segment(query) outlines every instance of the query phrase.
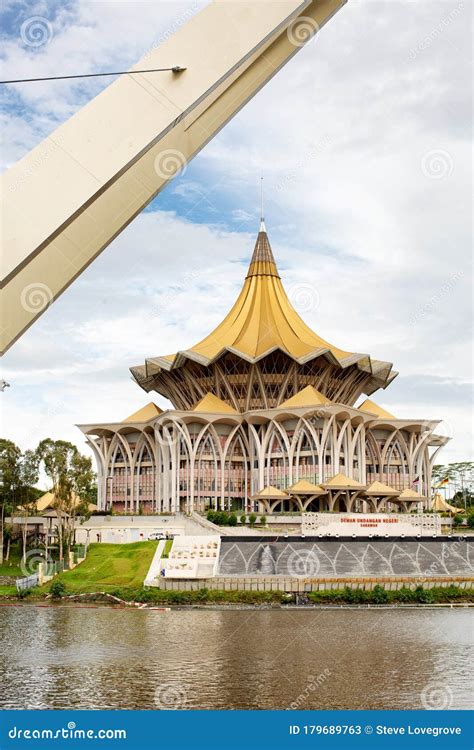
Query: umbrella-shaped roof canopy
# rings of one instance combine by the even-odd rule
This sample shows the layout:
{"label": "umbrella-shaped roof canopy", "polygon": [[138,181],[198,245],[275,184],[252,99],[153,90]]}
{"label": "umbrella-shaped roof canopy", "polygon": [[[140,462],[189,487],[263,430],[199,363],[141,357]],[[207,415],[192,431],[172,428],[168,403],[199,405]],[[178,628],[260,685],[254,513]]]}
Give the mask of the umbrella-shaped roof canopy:
{"label": "umbrella-shaped roof canopy", "polygon": [[344,489],[351,490],[358,490],[363,489],[367,486],[353,479],[348,477],[342,473],[338,473],[327,482],[322,483],[322,487],[331,490]]}
{"label": "umbrella-shaped roof canopy", "polygon": [[270,485],[265,487],[258,493],[254,495],[252,499],[265,499],[269,500],[278,499],[288,499],[289,495],[284,491]]}
{"label": "umbrella-shaped roof canopy", "polygon": [[292,494],[313,495],[320,495],[327,494],[327,490],[324,489],[320,486],[312,483],[306,480],[302,479],[292,485],[288,488],[288,492]]}
{"label": "umbrella-shaped roof canopy", "polygon": [[371,496],[396,496],[400,495],[400,491],[383,483],[378,481],[373,481],[365,491],[365,494]]}
{"label": "umbrella-shaped roof canopy", "polygon": [[193,411],[197,412],[216,413],[234,414],[235,415],[239,413],[223,400],[209,392],[193,407]]}

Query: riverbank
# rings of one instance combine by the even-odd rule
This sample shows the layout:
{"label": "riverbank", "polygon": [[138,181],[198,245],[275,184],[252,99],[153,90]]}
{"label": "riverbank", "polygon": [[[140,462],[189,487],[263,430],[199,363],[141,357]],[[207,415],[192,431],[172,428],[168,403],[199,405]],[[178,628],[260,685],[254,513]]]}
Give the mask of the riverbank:
{"label": "riverbank", "polygon": [[120,587],[99,590],[95,589],[70,590],[65,584],[59,591],[54,587],[52,598],[49,585],[18,594],[14,590],[4,594],[0,593],[0,601],[31,601],[32,603],[41,601],[103,603],[117,606],[144,605],[180,606],[245,605],[253,607],[320,606],[377,606],[474,604],[474,589],[462,589],[456,586],[425,588],[421,586],[391,591],[377,585],[371,590],[344,588],[336,590],[316,591],[305,594],[294,594],[277,591],[225,591],[202,589],[195,591],[182,591]]}

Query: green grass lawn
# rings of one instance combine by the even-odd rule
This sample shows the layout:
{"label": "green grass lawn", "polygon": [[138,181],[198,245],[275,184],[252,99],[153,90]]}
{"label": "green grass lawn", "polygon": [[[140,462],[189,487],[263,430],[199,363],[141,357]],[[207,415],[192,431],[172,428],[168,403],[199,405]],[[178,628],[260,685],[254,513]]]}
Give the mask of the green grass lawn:
{"label": "green grass lawn", "polygon": [[86,560],[72,570],[64,573],[54,579],[63,581],[69,593],[109,591],[122,587],[131,588],[140,588],[143,584],[158,543],[150,540],[135,543],[118,545],[105,543],[93,544],[89,546]]}
{"label": "green grass lawn", "polygon": [[0,576],[23,576],[23,574],[20,567],[21,557],[20,551],[14,548],[10,551],[9,561],[4,560],[0,567]]}
{"label": "green grass lawn", "polygon": [[166,540],[162,555],[160,556],[163,558],[168,558],[173,544],[173,540]]}

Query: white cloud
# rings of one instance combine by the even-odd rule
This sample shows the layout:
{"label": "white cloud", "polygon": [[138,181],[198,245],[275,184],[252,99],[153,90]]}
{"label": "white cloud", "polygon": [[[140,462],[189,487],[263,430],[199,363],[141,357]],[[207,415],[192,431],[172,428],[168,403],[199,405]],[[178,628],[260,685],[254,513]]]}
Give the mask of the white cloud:
{"label": "white cloud", "polygon": [[[41,423],[37,438],[53,433],[81,441],[73,422],[120,419],[151,399],[128,379],[127,368],[154,355],[185,348],[205,335],[223,316],[238,293],[257,228],[259,177],[264,173],[267,226],[287,289],[310,283],[316,290],[316,304],[302,314],[310,325],[334,344],[392,361],[402,375],[377,399],[397,415],[446,419],[455,435],[443,457],[465,459],[470,454],[470,397],[458,387],[471,381],[471,334],[469,163],[469,6],[461,2],[368,2],[350,2],[197,157],[186,178],[173,187],[177,207],[191,206],[203,197],[214,207],[213,222],[234,219],[243,233],[185,221],[168,212],[146,213],[137,218],[4,358],[4,374],[13,386],[3,394],[5,432],[22,443],[34,440],[27,425]],[[54,68],[68,72],[131,64],[193,5],[116,2],[85,3],[81,0],[59,14],[54,40],[36,55],[10,40],[5,47],[5,77],[29,73],[33,61],[39,76]],[[15,108],[5,116],[5,163],[14,161],[102,85],[45,84],[45,88],[15,91],[35,115],[31,118]],[[50,405],[60,403],[62,408],[52,415]],[[219,215],[224,197],[228,216]]]}

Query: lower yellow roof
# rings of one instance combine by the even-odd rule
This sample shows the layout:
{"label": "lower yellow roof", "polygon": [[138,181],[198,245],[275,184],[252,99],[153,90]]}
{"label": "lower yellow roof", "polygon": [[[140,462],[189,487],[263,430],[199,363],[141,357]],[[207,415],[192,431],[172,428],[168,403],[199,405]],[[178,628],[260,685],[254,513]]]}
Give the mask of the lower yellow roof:
{"label": "lower yellow roof", "polygon": [[280,404],[279,408],[293,408],[323,405],[331,405],[331,400],[326,397],[312,386],[308,385],[296,394]]}
{"label": "lower yellow roof", "polygon": [[392,420],[397,418],[395,416],[381,407],[370,399],[366,399],[361,405],[357,407],[360,410],[374,415],[379,418],[383,418]]}
{"label": "lower yellow roof", "polygon": [[237,410],[236,410],[224,401],[213,394],[209,392],[191,409],[196,412],[224,413],[231,414],[238,414]]}
{"label": "lower yellow roof", "polygon": [[146,422],[152,419],[162,413],[162,411],[157,405],[151,402],[129,416],[122,421],[125,422]]}

